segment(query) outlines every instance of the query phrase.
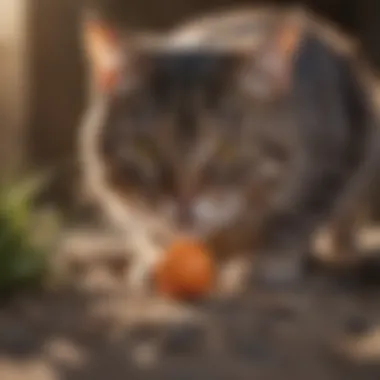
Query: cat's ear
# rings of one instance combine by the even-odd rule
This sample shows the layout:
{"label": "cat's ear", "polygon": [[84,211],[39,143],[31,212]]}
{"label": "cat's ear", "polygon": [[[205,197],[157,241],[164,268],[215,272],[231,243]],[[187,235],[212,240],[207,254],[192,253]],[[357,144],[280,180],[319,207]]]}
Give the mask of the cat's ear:
{"label": "cat's ear", "polygon": [[133,78],[133,73],[125,73],[125,69],[131,69],[134,56],[132,47],[127,47],[125,39],[117,29],[111,26],[96,14],[88,12],[83,16],[82,31],[83,45],[89,66],[92,78],[91,79],[99,92],[109,92],[118,84],[121,79],[122,75],[128,75]]}
{"label": "cat's ear", "polygon": [[246,64],[243,70],[243,84],[245,89],[254,96],[265,98],[271,98],[287,92],[291,85],[294,61],[298,52],[305,33],[306,21],[305,14],[301,12],[290,12],[287,14],[283,14],[278,21],[273,31],[263,43],[252,52],[250,57],[245,60]]}

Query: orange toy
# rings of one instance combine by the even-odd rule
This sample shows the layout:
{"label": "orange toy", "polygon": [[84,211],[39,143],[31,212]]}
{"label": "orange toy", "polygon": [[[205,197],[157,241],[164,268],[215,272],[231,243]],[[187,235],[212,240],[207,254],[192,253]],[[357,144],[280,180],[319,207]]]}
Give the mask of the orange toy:
{"label": "orange toy", "polygon": [[213,283],[215,270],[213,261],[211,256],[202,244],[188,240],[182,240],[175,243],[167,252],[164,258],[158,265],[156,269],[155,278],[158,292],[167,296],[185,299],[201,297],[209,292]]}

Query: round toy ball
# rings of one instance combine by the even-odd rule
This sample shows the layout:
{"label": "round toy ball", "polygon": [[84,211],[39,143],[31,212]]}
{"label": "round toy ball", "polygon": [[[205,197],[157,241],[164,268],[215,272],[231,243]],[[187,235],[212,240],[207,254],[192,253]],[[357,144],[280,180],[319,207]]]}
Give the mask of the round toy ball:
{"label": "round toy ball", "polygon": [[181,299],[190,299],[199,298],[206,295],[210,291],[214,281],[214,274],[215,272],[214,263],[211,255],[204,246],[200,243],[188,240],[181,240],[172,245],[156,268],[155,278],[157,290],[160,294],[171,297]]}

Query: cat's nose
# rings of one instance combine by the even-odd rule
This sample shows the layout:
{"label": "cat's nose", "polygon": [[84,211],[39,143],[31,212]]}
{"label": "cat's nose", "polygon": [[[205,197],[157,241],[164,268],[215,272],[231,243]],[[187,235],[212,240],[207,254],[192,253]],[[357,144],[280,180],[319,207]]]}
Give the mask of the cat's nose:
{"label": "cat's nose", "polygon": [[190,206],[186,205],[182,205],[184,206],[179,207],[177,215],[177,223],[180,228],[185,230],[192,229],[194,226],[195,216],[193,210]]}
{"label": "cat's nose", "polygon": [[178,226],[178,230],[182,236],[186,236],[186,237],[194,239],[201,240],[207,239],[207,237],[212,229],[209,225],[206,224],[202,221],[197,218],[196,214],[197,213],[193,211],[190,215],[186,215],[177,225]]}
{"label": "cat's nose", "polygon": [[193,207],[190,205],[184,204],[177,208],[176,219],[176,224],[179,230],[183,235],[190,236],[195,238],[200,237],[200,231],[196,214]]}

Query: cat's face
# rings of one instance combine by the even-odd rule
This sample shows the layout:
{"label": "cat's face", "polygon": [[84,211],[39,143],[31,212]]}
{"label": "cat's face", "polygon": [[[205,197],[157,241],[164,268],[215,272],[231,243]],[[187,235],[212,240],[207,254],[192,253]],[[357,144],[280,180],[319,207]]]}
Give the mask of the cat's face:
{"label": "cat's face", "polygon": [[[108,184],[125,201],[144,208],[175,225],[179,231],[195,233],[203,238],[231,227],[247,214],[259,214],[285,174],[289,158],[289,136],[285,136],[294,121],[288,95],[271,96],[276,86],[265,88],[265,71],[260,71],[252,79],[251,62],[240,54],[205,51],[138,52],[134,57],[134,76],[131,81],[130,71],[121,69],[114,85],[107,89],[106,94],[109,104],[98,147],[102,161],[105,165]],[[121,51],[124,63],[130,51]]]}

